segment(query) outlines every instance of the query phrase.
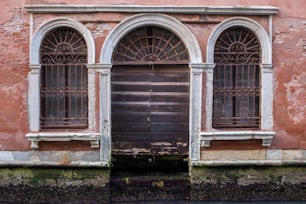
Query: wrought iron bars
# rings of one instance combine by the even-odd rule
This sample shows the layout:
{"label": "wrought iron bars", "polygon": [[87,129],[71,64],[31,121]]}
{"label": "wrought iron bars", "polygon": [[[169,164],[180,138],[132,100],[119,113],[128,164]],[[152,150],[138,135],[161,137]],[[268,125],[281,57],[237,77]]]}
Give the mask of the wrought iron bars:
{"label": "wrought iron bars", "polygon": [[259,43],[255,35],[247,29],[242,27],[233,27],[224,31],[219,37],[215,46],[214,57],[216,65],[214,70],[213,95],[213,128],[259,128],[260,114],[259,106],[260,90],[260,65],[259,67],[261,53]]}
{"label": "wrought iron bars", "polygon": [[151,26],[149,27],[143,27],[135,30],[129,33],[122,39],[120,41],[114,50],[112,58],[113,64],[119,65],[138,64],[188,64],[189,60],[188,52],[185,46],[181,40],[177,36],[171,32],[165,29],[158,27]]}
{"label": "wrought iron bars", "polygon": [[87,70],[86,66],[87,62],[87,48],[86,43],[81,34],[74,30],[74,29],[61,27],[53,30],[48,33],[43,40],[40,51],[40,60],[42,65],[41,74],[41,90],[40,94],[41,100],[41,112],[40,116],[41,126],[42,129],[80,129],[88,127],[88,105]]}

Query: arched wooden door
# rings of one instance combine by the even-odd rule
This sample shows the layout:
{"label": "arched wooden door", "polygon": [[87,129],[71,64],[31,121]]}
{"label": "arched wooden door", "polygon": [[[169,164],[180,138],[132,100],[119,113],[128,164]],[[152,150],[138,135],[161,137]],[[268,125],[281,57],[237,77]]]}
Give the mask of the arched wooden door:
{"label": "arched wooden door", "polygon": [[183,43],[172,33],[165,29],[157,27],[144,27],[132,31],[119,42],[113,53],[112,84],[112,107],[111,111],[112,123],[112,153],[119,155],[188,155],[189,121],[189,71],[188,64],[189,60],[188,53]]}

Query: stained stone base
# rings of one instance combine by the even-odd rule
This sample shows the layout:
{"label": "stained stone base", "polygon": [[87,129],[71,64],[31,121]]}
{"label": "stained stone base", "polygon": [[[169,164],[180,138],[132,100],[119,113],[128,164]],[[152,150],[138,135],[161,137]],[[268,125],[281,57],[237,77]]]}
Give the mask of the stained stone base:
{"label": "stained stone base", "polygon": [[276,167],[269,166],[264,167],[202,167],[192,168],[190,180],[190,200],[197,200],[222,201],[267,201],[271,200],[286,201],[297,201],[306,200],[306,167],[302,166],[274,166]]}
{"label": "stained stone base", "polygon": [[29,202],[34,203],[63,203],[67,202],[72,203],[110,203],[109,173],[109,169],[105,168],[86,168],[82,169],[78,168],[68,168],[64,169],[60,168],[2,168],[0,171],[0,201],[6,203],[6,202],[19,203]]}

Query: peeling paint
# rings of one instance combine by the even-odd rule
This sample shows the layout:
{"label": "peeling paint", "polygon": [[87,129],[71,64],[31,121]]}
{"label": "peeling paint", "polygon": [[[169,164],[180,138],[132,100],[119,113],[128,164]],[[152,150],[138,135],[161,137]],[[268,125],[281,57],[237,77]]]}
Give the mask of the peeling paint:
{"label": "peeling paint", "polygon": [[171,146],[172,144],[168,142],[154,142],[156,143],[151,143],[151,145],[156,146]]}
{"label": "peeling paint", "polygon": [[285,84],[286,90],[286,94],[288,102],[288,114],[290,118],[296,126],[297,125],[302,123],[305,121],[306,113],[306,72],[304,72],[300,75],[293,75],[290,82],[289,82]]}
{"label": "peeling paint", "polygon": [[23,14],[21,10],[17,11],[19,12],[16,12],[12,20],[7,22],[2,25],[2,29],[5,31],[10,33],[21,32],[23,27],[23,22],[24,24],[22,16]]}
{"label": "peeling paint", "polygon": [[176,144],[179,148],[180,146],[183,147],[187,147],[188,145],[188,143],[178,142]]}
{"label": "peeling paint", "polygon": [[275,34],[275,38],[274,43],[279,44],[280,44],[284,43],[285,39],[290,36],[290,34],[286,32],[276,32]]}

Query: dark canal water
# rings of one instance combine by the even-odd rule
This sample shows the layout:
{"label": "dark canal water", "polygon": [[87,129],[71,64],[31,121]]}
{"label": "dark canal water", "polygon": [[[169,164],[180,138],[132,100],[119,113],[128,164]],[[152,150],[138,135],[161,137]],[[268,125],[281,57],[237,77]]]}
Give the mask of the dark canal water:
{"label": "dark canal water", "polygon": [[306,204],[306,201],[254,201],[240,202],[234,201],[236,202],[215,201],[137,201],[139,202],[132,201],[134,202],[116,202],[115,204],[137,204]]}

